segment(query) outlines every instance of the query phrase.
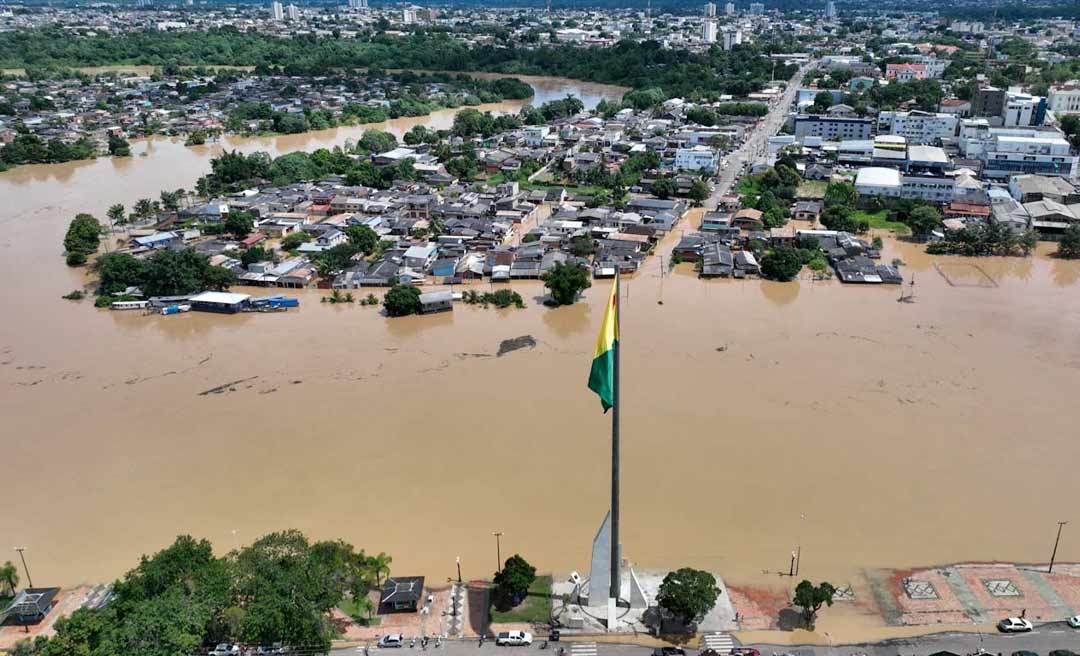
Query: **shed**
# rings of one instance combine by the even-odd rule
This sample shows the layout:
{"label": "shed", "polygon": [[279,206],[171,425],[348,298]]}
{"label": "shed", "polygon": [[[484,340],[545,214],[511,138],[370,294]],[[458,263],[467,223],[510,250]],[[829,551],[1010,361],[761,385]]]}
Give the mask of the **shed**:
{"label": "shed", "polygon": [[194,310],[224,313],[235,313],[239,312],[249,305],[251,297],[246,294],[209,291],[191,297],[189,302]]}
{"label": "shed", "polygon": [[0,617],[0,621],[10,617],[23,624],[41,621],[46,617],[53,607],[53,602],[56,596],[60,592],[60,588],[27,588],[22,590]]}

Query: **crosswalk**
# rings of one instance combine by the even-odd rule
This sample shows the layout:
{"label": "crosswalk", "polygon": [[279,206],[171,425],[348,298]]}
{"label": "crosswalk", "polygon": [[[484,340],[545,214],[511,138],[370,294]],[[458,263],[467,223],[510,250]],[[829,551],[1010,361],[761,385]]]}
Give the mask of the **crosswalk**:
{"label": "crosswalk", "polygon": [[720,632],[715,632],[702,635],[701,646],[703,650],[711,650],[721,654],[728,654],[734,646],[734,640],[729,634]]}
{"label": "crosswalk", "polygon": [[573,642],[570,650],[571,656],[597,656],[597,642]]}

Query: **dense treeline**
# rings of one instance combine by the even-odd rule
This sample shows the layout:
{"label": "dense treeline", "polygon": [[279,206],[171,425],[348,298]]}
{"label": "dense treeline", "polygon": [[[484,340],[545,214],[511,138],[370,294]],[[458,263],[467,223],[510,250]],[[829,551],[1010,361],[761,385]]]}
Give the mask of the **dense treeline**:
{"label": "dense treeline", "polygon": [[[727,52],[715,47],[705,54],[662,48],[658,42],[621,41],[611,48],[586,48],[559,46],[530,49],[491,45],[473,48],[445,34],[428,34],[399,37],[380,35],[367,39],[347,39],[307,35],[286,39],[255,32],[242,33],[232,28],[220,28],[201,33],[145,31],[117,36],[98,35],[75,37],[55,29],[27,30],[0,34],[0,67],[57,66],[88,66],[118,64],[166,65],[181,61],[187,64],[277,67],[289,75],[327,75],[343,69],[377,67],[459,71],[478,70],[518,74],[554,75],[639,88],[660,87],[670,96],[697,96],[710,93],[745,94],[759,89],[773,74],[773,65],[756,46],[744,46]],[[782,80],[792,74],[795,68],[777,64],[775,76]]]}
{"label": "dense treeline", "polygon": [[324,653],[336,633],[329,612],[348,598],[361,608],[372,609],[366,595],[389,573],[390,558],[384,554],[369,556],[342,541],[310,542],[301,532],[293,530],[267,535],[248,546],[217,557],[210,542],[181,535],[174,544],[149,558],[144,556],[138,566],[115,583],[113,602],[103,609],[82,608],[55,623],[56,635],[18,644],[15,652],[27,656],[54,656],[124,654],[134,656],[205,653],[208,648],[221,641],[235,641],[250,645],[284,644],[303,653]]}
{"label": "dense treeline", "polygon": [[4,170],[12,166],[20,164],[55,163],[94,158],[97,154],[97,150],[93,142],[85,137],[71,144],[65,143],[58,139],[46,141],[36,135],[28,134],[20,134],[10,143],[0,147],[0,170]]}

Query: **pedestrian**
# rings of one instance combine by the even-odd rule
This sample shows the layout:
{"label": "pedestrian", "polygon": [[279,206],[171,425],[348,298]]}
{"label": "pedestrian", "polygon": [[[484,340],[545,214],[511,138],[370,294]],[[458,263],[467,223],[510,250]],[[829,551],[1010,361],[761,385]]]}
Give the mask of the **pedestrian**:
{"label": "pedestrian", "polygon": [[1021,618],[1022,619],[1026,618],[1026,608],[1024,609],[1022,609]]}

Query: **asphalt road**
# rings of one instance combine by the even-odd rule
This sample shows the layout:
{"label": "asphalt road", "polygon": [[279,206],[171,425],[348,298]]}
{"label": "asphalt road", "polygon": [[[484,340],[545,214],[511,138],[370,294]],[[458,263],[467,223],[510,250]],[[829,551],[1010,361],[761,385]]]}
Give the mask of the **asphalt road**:
{"label": "asphalt road", "polygon": [[[1033,632],[1023,634],[977,633],[948,632],[921,637],[890,640],[871,644],[816,646],[753,644],[764,656],[791,654],[798,656],[924,656],[941,651],[948,651],[965,656],[983,651],[990,654],[1007,656],[1021,650],[1032,651],[1043,656],[1056,649],[1067,649],[1080,653],[1080,630],[1070,628],[1063,621],[1038,626]],[[651,656],[651,648],[635,645],[583,643],[579,641],[551,642],[546,650],[541,650],[538,643],[528,647],[499,647],[489,640],[480,648],[475,640],[445,642],[438,650],[431,646],[425,651],[418,647],[386,650],[370,649],[367,656],[445,656],[559,656],[559,647],[565,647],[565,656]],[[351,647],[333,650],[335,656],[363,656],[364,648]],[[686,649],[688,655],[695,656],[698,650]]]}
{"label": "asphalt road", "polygon": [[756,161],[763,160],[767,150],[767,140],[778,133],[785,119],[793,101],[799,84],[808,70],[816,65],[812,62],[802,66],[799,70],[789,81],[782,97],[773,103],[767,115],[763,118],[762,122],[737,149],[726,155],[727,167],[721,169],[715,180],[713,193],[705,205],[708,209],[716,209],[719,198],[729,193],[740,175],[744,164],[752,164]]}

